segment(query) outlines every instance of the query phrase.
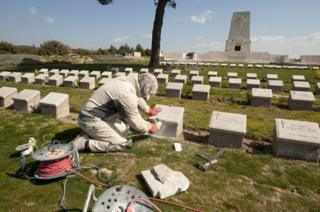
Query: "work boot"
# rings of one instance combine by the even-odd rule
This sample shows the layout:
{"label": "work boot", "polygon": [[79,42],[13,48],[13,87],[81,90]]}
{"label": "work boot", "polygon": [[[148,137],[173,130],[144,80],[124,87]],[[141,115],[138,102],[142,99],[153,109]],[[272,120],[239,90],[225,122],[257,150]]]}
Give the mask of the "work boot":
{"label": "work boot", "polygon": [[87,149],[87,142],[89,141],[89,137],[85,134],[84,133],[80,133],[73,141],[70,142],[72,143],[74,148],[78,150],[76,151],[83,151]]}

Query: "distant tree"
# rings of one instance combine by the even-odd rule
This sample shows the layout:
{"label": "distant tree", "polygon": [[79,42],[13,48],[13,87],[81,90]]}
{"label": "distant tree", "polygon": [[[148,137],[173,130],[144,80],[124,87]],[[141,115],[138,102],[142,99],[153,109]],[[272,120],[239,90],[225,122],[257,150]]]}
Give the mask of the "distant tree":
{"label": "distant tree", "polygon": [[142,44],[137,44],[136,49],[135,47],[135,51],[143,53],[144,50],[142,46],[140,45]]}
{"label": "distant tree", "polygon": [[151,50],[149,49],[145,49],[143,53],[142,52],[142,56],[151,56]]}
{"label": "distant tree", "polygon": [[[160,49],[161,39],[161,34],[163,22],[164,15],[165,13],[165,9],[167,5],[171,6],[172,8],[176,8],[176,4],[175,0],[154,0],[154,3],[156,7],[156,12],[153,26],[152,39],[151,56],[149,66],[150,68],[154,68],[158,66],[159,64]],[[100,4],[105,5],[107,5],[113,2],[113,0],[98,0]]]}
{"label": "distant tree", "polygon": [[78,54],[82,56],[89,55],[92,53],[87,49],[79,48],[76,49],[72,49],[72,51],[74,54]]}
{"label": "distant tree", "polygon": [[35,55],[39,53],[39,48],[34,46],[33,44],[33,46],[25,45],[18,45],[20,46],[15,46],[17,54],[33,54]]}
{"label": "distant tree", "polygon": [[71,52],[71,48],[70,47],[66,45],[61,42],[53,40],[49,40],[40,45],[39,54],[42,55],[65,55]]}
{"label": "distant tree", "polygon": [[131,48],[126,44],[122,45],[121,45],[118,50],[118,54],[125,55],[127,53],[132,53],[133,51],[133,49]]}
{"label": "distant tree", "polygon": [[108,48],[109,53],[113,55],[116,54],[117,54],[118,50],[117,48],[112,45],[111,44],[109,50]]}
{"label": "distant tree", "polygon": [[16,49],[14,45],[8,42],[2,41],[0,43],[0,54],[16,54]]}

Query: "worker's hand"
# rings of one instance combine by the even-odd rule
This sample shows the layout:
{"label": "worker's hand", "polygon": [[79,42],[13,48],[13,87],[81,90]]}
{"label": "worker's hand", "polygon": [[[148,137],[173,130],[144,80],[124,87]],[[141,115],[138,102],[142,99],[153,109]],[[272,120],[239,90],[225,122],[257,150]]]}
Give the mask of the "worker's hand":
{"label": "worker's hand", "polygon": [[158,114],[161,110],[160,108],[150,108],[148,112],[149,116],[154,116]]}
{"label": "worker's hand", "polygon": [[156,124],[152,124],[151,123],[150,132],[154,134],[158,132],[157,131],[160,129],[160,125]]}

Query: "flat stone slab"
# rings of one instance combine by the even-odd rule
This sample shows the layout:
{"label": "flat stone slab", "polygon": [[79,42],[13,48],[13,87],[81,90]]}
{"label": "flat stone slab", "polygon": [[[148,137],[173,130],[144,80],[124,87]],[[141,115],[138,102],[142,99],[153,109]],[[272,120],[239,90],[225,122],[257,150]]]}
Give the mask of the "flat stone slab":
{"label": "flat stone slab", "polygon": [[260,106],[269,107],[271,105],[272,97],[272,90],[270,89],[252,88],[252,92],[251,103],[252,106]]}
{"label": "flat stone slab", "polygon": [[21,82],[27,84],[31,84],[35,82],[35,77],[34,73],[26,73],[22,75],[21,78]]}
{"label": "flat stone slab", "polygon": [[292,81],[305,81],[305,76],[301,75],[292,75]]}
{"label": "flat stone slab", "polygon": [[10,72],[4,71],[0,73],[0,79],[1,81],[5,81],[8,80],[8,76],[12,73]]}
{"label": "flat stone slab", "polygon": [[115,74],[115,77],[121,77],[126,76],[126,73],[124,72],[119,72]]}
{"label": "flat stone slab", "polygon": [[171,72],[171,74],[176,75],[180,75],[181,71],[180,69],[173,69]]}
{"label": "flat stone slab", "polygon": [[316,95],[319,95],[320,93],[320,82],[317,82],[316,85],[316,90],[315,91]]}
{"label": "flat stone slab", "polygon": [[177,138],[182,135],[183,131],[183,124],[184,108],[182,107],[169,106],[165,105],[158,104],[154,107],[162,109],[161,110],[158,114],[158,115],[150,117],[151,120],[156,121],[154,120],[159,120],[162,124],[159,130],[155,135],[160,137],[171,138]]}
{"label": "flat stone slab", "polygon": [[207,100],[209,99],[210,91],[210,85],[196,84],[194,84],[192,90],[192,99],[197,100]]}
{"label": "flat stone slab", "polygon": [[267,74],[267,80],[277,80],[278,79],[278,75],[276,74]]}
{"label": "flat stone slab", "polygon": [[159,75],[157,74],[162,74],[163,73],[163,69],[155,69],[154,72],[154,74]]}
{"label": "flat stone slab", "polygon": [[222,77],[210,77],[209,80],[209,84],[213,87],[221,87],[222,79]]}
{"label": "flat stone slab", "polygon": [[[94,89],[95,87],[95,77],[85,77],[81,79],[79,83],[79,87],[82,89]],[[105,79],[104,77],[103,79]]]}
{"label": "flat stone slab", "polygon": [[179,98],[180,100],[181,96],[181,95],[183,87],[184,84],[182,83],[173,82],[169,82],[166,87],[166,96],[168,97],[175,98]]}
{"label": "flat stone slab", "polygon": [[49,76],[58,75],[59,73],[59,69],[51,69],[49,72]]}
{"label": "flat stone slab", "polygon": [[13,82],[17,82],[15,83],[21,82],[21,79],[22,73],[18,72],[13,72],[11,73],[7,76],[8,80],[8,81]]}
{"label": "flat stone slab", "polygon": [[302,91],[290,91],[289,100],[288,105],[291,110],[312,110],[313,108],[313,103],[315,102],[315,98],[312,92]]}
{"label": "flat stone slab", "polygon": [[301,81],[293,81],[293,90],[300,91],[308,91],[310,89],[310,85],[309,82]]}
{"label": "flat stone slab", "polygon": [[234,72],[228,72],[227,75],[228,78],[237,78],[238,77],[238,73]]}
{"label": "flat stone slab", "polygon": [[128,67],[124,69],[124,72],[128,74],[133,72],[133,68],[129,67]]}
{"label": "flat stone slab", "polygon": [[45,85],[48,81],[48,75],[41,73],[42,74],[38,74],[35,78],[35,82],[33,83],[40,85]]}
{"label": "flat stone slab", "polygon": [[217,77],[218,76],[218,72],[214,71],[209,71],[208,74],[209,79],[211,77]]}
{"label": "flat stone slab", "polygon": [[36,111],[38,108],[39,102],[41,97],[40,96],[40,91],[36,90],[24,89],[16,95],[13,98],[14,103],[13,104],[15,110],[21,112],[26,112],[30,113]]}
{"label": "flat stone slab", "polygon": [[161,164],[156,166],[149,170],[145,170],[141,172],[142,176],[148,187],[153,197],[159,198],[162,199],[175,195],[177,193],[185,191],[189,188],[190,182],[186,176],[181,172],[177,171],[174,171],[165,165]]}
{"label": "flat stone slab", "polygon": [[65,87],[78,87],[78,82],[77,82],[79,78],[77,77],[79,76],[68,76],[68,77],[64,79],[63,84]]}
{"label": "flat stone slab", "polygon": [[110,78],[108,79],[112,78],[112,72],[108,71],[104,71],[101,75],[101,78]]}
{"label": "flat stone slab", "polygon": [[202,76],[193,76],[191,80],[193,84],[203,84],[204,77]]}
{"label": "flat stone slab", "polygon": [[68,74],[68,76],[78,76],[79,72],[79,70],[71,70]]}
{"label": "flat stone slab", "polygon": [[198,76],[199,75],[199,71],[197,70],[191,70],[189,73],[191,78],[194,76]]}
{"label": "flat stone slab", "polygon": [[13,98],[17,93],[17,89],[12,87],[1,87],[0,90],[0,108],[6,108],[10,107],[13,103]]}
{"label": "flat stone slab", "polygon": [[65,69],[61,69],[63,70],[60,70],[59,74],[63,76],[63,77],[67,77],[69,73],[69,70]]}
{"label": "flat stone slab", "polygon": [[147,68],[141,68],[139,72],[142,73],[149,73],[149,69]]}
{"label": "flat stone slab", "polygon": [[247,83],[246,86],[248,90],[251,90],[253,88],[259,88],[260,86],[260,80],[258,79],[247,79]]}
{"label": "flat stone slab", "polygon": [[161,84],[167,84],[168,82],[169,75],[167,74],[159,74],[157,77],[158,83]]}
{"label": "flat stone slab", "polygon": [[50,86],[54,86],[58,87],[62,85],[63,83],[63,76],[58,74],[52,76],[48,79],[48,83]]}
{"label": "flat stone slab", "polygon": [[229,78],[228,82],[229,84],[229,88],[234,89],[240,89],[242,81],[242,79],[240,78]]}
{"label": "flat stone slab", "polygon": [[78,75],[80,79],[81,78],[88,77],[89,75],[89,71],[87,70],[81,70]]}
{"label": "flat stone slab", "polygon": [[279,92],[281,92],[283,88],[283,84],[284,85],[282,80],[268,80],[268,86],[274,93]]}
{"label": "flat stone slab", "polygon": [[241,148],[242,144],[242,140],[246,133],[247,123],[247,116],[242,114],[230,113],[225,112],[213,111],[211,115],[211,118],[209,126],[209,143],[220,147]]}
{"label": "flat stone slab", "polygon": [[257,79],[257,74],[255,73],[247,73],[246,75],[247,79]]}
{"label": "flat stone slab", "polygon": [[51,116],[57,119],[65,117],[69,115],[70,114],[69,103],[69,97],[67,94],[51,92],[47,96],[40,100],[40,105],[41,113],[45,115]]}
{"label": "flat stone slab", "polygon": [[306,160],[317,162],[319,159],[320,135],[320,131],[318,123],[302,121],[282,119],[276,119],[275,122],[276,127],[274,139],[273,143],[273,150],[277,156],[282,156],[301,159]]}
{"label": "flat stone slab", "polygon": [[49,69],[45,68],[41,68],[39,71],[39,74],[43,74],[48,76],[49,74]]}
{"label": "flat stone slab", "polygon": [[91,77],[95,77],[96,79],[100,78],[101,74],[101,72],[99,71],[94,71],[90,72],[89,76]]}
{"label": "flat stone slab", "polygon": [[175,76],[175,82],[180,83],[181,83],[185,84],[187,81],[187,75],[179,75]]}

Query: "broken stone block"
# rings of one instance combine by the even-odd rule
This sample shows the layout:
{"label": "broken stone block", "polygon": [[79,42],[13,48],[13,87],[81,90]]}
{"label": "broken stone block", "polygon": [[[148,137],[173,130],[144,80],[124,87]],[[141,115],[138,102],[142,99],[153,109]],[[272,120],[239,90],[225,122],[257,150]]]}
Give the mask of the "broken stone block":
{"label": "broken stone block", "polygon": [[112,77],[112,72],[106,71],[105,71],[101,74],[101,78],[106,78],[111,79]]}
{"label": "broken stone block", "polygon": [[43,68],[39,70],[39,74],[42,74],[47,76],[48,78],[49,74],[49,70],[45,68]]}
{"label": "broken stone block", "polygon": [[160,137],[173,138],[178,138],[183,132],[183,123],[184,109],[183,107],[179,107],[163,105],[158,104],[154,107],[162,109],[161,110],[158,114],[158,115],[150,117],[150,120],[154,121],[159,120],[162,124],[159,130],[155,135]]}
{"label": "broken stone block", "polygon": [[310,86],[309,82],[301,81],[293,81],[293,90],[298,91],[309,91],[310,87]]}
{"label": "broken stone block", "polygon": [[6,108],[10,107],[13,103],[13,98],[17,93],[17,89],[12,87],[1,87],[0,90],[0,108]]}
{"label": "broken stone block", "polygon": [[301,75],[292,75],[292,79],[293,83],[295,81],[305,81],[305,76]]}
{"label": "broken stone block", "polygon": [[276,74],[267,74],[267,80],[277,80],[278,79],[278,75]]}
{"label": "broken stone block", "polygon": [[227,75],[228,78],[237,78],[238,77],[238,73],[234,72],[228,72]]}
{"label": "broken stone block", "polygon": [[48,85],[53,86],[59,87],[60,86],[63,84],[63,76],[58,74],[56,75],[52,75],[54,76],[49,77],[48,81]]}
{"label": "broken stone block", "polygon": [[156,69],[155,68],[154,73],[156,76],[163,73],[163,69]]}
{"label": "broken stone block", "polygon": [[49,72],[49,77],[54,75],[58,75],[59,73],[59,69],[51,69]]}
{"label": "broken stone block", "polygon": [[247,73],[246,75],[247,79],[257,79],[257,74],[255,73]]}
{"label": "broken stone block", "polygon": [[208,74],[209,79],[211,77],[217,77],[218,75],[219,74],[215,71],[209,71]]}
{"label": "broken stone block", "polygon": [[181,83],[185,84],[187,81],[187,75],[177,75],[175,78],[175,82],[180,83]]}
{"label": "broken stone block", "polygon": [[177,193],[182,192],[187,190],[190,184],[189,180],[187,179],[183,173],[178,171],[174,171],[165,165],[161,164],[154,167],[150,170],[145,170],[141,172],[142,176],[146,183],[153,197],[159,198],[162,199],[175,195]]}
{"label": "broken stone block", "polygon": [[44,85],[48,82],[47,79],[48,75],[44,74],[38,74],[35,78],[35,82],[33,83],[40,85]]}
{"label": "broken stone block", "polygon": [[85,77],[88,77],[89,75],[89,71],[87,70],[81,70],[78,75],[79,78],[81,79]]}
{"label": "broken stone block", "polygon": [[274,93],[281,92],[283,88],[283,81],[281,80],[269,80],[268,83],[270,90],[271,88]]}
{"label": "broken stone block", "polygon": [[242,114],[230,113],[225,112],[213,111],[211,117],[209,128],[209,143],[219,147],[237,148],[241,148],[243,139],[246,133],[247,121],[247,116]]}
{"label": "broken stone block", "polygon": [[110,79],[106,78],[102,78],[99,82],[99,84],[98,82],[99,86],[106,84]]}
{"label": "broken stone block", "polygon": [[40,100],[40,106],[41,112],[43,115],[47,115],[53,117],[57,119],[65,117],[69,115],[70,114],[69,103],[69,97],[67,94],[51,92],[47,96]]}
{"label": "broken stone block", "polygon": [[220,88],[221,86],[222,81],[222,77],[210,77],[209,79],[209,83],[211,86],[212,87],[216,87]]}
{"label": "broken stone block", "polygon": [[21,112],[25,112],[30,113],[36,111],[38,108],[39,102],[41,97],[40,96],[40,91],[36,90],[33,90],[25,89],[13,97],[13,101],[14,101],[13,105],[15,110]]}
{"label": "broken stone block", "polygon": [[175,98],[179,98],[180,100],[181,96],[181,95],[183,87],[183,83],[181,83],[171,82],[167,84],[166,89],[166,96],[168,97]]}
{"label": "broken stone block", "polygon": [[259,88],[260,86],[260,80],[258,79],[247,79],[247,86],[246,84],[247,90],[251,90],[253,88]]}
{"label": "broken stone block", "polygon": [[204,77],[202,76],[193,76],[191,80],[192,82],[192,84],[203,84]]}
{"label": "broken stone block", "polygon": [[79,72],[79,70],[71,70],[68,74],[68,76],[78,76]]}
{"label": "broken stone block", "polygon": [[275,122],[274,141],[273,139],[272,145],[274,153],[278,156],[282,156],[286,157],[299,159],[311,161],[315,162],[319,162],[320,156],[319,152],[320,146],[320,132],[318,123],[303,121],[292,120],[282,119],[276,119]]}
{"label": "broken stone block", "polygon": [[262,106],[267,107],[271,106],[272,96],[272,90],[270,89],[264,89],[256,88],[252,88],[252,92],[251,103],[252,106]]}
{"label": "broken stone block", "polygon": [[141,75],[143,73],[149,73],[149,69],[147,68],[141,68],[140,71]]}
{"label": "broken stone block", "polygon": [[95,87],[95,78],[93,77],[85,77],[81,79],[79,83],[79,87],[82,89],[94,89]]}
{"label": "broken stone block", "polygon": [[229,78],[229,88],[234,89],[239,89],[241,88],[241,84],[242,80],[241,78]]}
{"label": "broken stone block", "polygon": [[300,91],[290,91],[289,100],[288,105],[291,110],[312,110],[313,108],[313,103],[315,102],[315,98],[312,92]]}
{"label": "broken stone block", "polygon": [[64,87],[78,87],[78,76],[68,76],[68,77],[64,79],[63,83]]}
{"label": "broken stone block", "polygon": [[180,69],[173,69],[171,72],[171,74],[177,76],[175,75],[180,75],[181,71]]}
{"label": "broken stone block", "polygon": [[13,72],[9,74],[8,77],[8,81],[13,82],[17,82],[15,83],[21,82],[21,79],[22,73],[18,72]]}
{"label": "broken stone block", "polygon": [[69,73],[69,70],[65,69],[63,69],[58,73],[64,77],[67,77]]}
{"label": "broken stone block", "polygon": [[210,91],[210,85],[196,84],[194,84],[192,90],[192,99],[197,100],[207,100],[209,99]]}
{"label": "broken stone block", "polygon": [[34,73],[25,73],[25,74],[21,76],[21,82],[27,84],[31,84],[35,82],[35,78]]}
{"label": "broken stone block", "polygon": [[8,76],[12,73],[10,72],[4,71],[0,73],[0,79],[1,81],[5,81],[8,80]]}
{"label": "broken stone block", "polygon": [[193,76],[198,76],[199,75],[199,71],[195,70],[191,70],[190,73],[190,78],[195,77]]}
{"label": "broken stone block", "polygon": [[159,74],[157,77],[158,83],[161,84],[167,84],[168,83],[168,79],[169,75],[167,74]]}
{"label": "broken stone block", "polygon": [[95,77],[95,79],[96,79],[100,78],[101,74],[101,72],[99,71],[93,71],[91,72],[90,72],[89,76],[91,77]]}

